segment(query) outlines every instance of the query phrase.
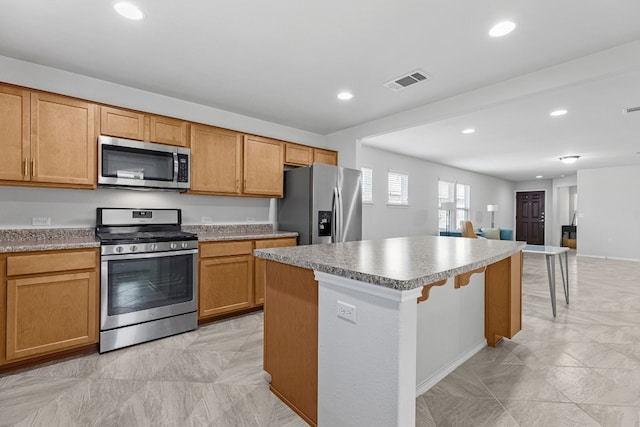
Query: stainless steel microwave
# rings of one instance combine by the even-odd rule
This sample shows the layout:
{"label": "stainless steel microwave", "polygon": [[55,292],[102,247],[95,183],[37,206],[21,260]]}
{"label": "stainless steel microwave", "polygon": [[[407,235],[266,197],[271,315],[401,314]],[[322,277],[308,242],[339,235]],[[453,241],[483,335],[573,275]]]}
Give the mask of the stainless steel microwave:
{"label": "stainless steel microwave", "polygon": [[98,186],[103,187],[118,187],[134,189],[184,191],[190,189],[190,149],[181,147],[131,140],[100,135],[98,139]]}

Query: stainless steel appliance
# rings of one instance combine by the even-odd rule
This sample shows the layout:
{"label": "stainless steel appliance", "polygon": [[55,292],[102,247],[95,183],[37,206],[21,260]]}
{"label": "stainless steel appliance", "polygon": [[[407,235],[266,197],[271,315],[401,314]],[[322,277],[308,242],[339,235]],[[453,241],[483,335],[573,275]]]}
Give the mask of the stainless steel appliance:
{"label": "stainless steel appliance", "polygon": [[284,198],[278,200],[278,227],[283,230],[295,231],[299,233],[298,244],[305,244],[328,243],[361,240],[362,232],[361,171],[317,163],[309,167],[303,167],[285,171],[284,178]]}
{"label": "stainless steel appliance", "polygon": [[97,208],[96,234],[101,243],[101,262],[100,353],[191,330],[197,329],[197,282],[198,246],[197,235],[181,231],[181,209],[137,209]]}
{"label": "stainless steel appliance", "polygon": [[190,149],[186,148],[154,143],[150,143],[100,135],[98,139],[98,185],[102,187],[122,187],[135,189],[184,191],[190,188]]}

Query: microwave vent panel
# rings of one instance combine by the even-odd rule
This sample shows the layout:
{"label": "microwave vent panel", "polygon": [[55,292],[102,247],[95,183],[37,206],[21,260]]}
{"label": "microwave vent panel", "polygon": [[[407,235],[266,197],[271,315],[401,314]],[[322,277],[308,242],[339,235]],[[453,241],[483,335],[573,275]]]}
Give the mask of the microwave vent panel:
{"label": "microwave vent panel", "polygon": [[421,70],[417,70],[397,78],[385,83],[384,86],[396,92],[406,89],[408,87],[424,81],[430,80],[432,77],[423,71]]}

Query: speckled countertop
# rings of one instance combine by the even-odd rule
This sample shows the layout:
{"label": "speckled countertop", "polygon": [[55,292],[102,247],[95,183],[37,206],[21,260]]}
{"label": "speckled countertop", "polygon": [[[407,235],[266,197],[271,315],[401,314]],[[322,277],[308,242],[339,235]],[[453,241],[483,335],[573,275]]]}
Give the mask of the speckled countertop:
{"label": "speckled countertop", "polygon": [[254,254],[259,257],[301,267],[399,290],[409,290],[491,264],[521,251],[526,243],[512,241],[432,236],[412,236],[405,237],[331,244],[309,245],[283,248],[254,250]]}
{"label": "speckled countertop", "polygon": [[0,230],[0,253],[53,250],[100,247],[100,243],[95,237],[95,228],[56,228],[54,229],[26,229]]}
{"label": "speckled countertop", "polygon": [[278,231],[274,231],[271,224],[231,224],[227,225],[182,225],[182,231],[197,233],[199,242],[238,240],[254,240],[293,237],[297,237],[298,233],[294,232]]}
{"label": "speckled countertop", "polygon": [[[49,229],[0,229],[0,253],[38,251],[100,247],[100,242],[95,238],[95,228],[51,228]],[[182,230],[189,232],[197,233],[199,241],[253,240],[294,237],[298,234],[294,232],[274,231],[271,224],[231,224],[227,225],[183,225]]]}

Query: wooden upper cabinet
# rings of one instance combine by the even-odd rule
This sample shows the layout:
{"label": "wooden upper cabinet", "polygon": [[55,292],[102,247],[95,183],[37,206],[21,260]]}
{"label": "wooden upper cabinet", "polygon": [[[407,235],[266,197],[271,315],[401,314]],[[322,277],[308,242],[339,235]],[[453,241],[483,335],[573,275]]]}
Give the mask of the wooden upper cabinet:
{"label": "wooden upper cabinet", "polygon": [[285,164],[290,165],[303,165],[301,166],[311,165],[313,162],[313,148],[311,147],[287,142],[285,145]]}
{"label": "wooden upper cabinet", "polygon": [[103,106],[100,106],[100,134],[105,135],[135,140],[144,140],[144,114],[126,110]]}
{"label": "wooden upper cabinet", "polygon": [[30,177],[28,169],[28,163],[30,159],[30,92],[26,90],[0,85],[0,151],[2,155],[2,161],[0,161],[0,180],[28,181]]}
{"label": "wooden upper cabinet", "polygon": [[189,131],[189,123],[185,121],[161,116],[146,114],[128,110],[104,106],[100,106],[100,134],[135,140],[147,141],[185,147],[188,145]]}
{"label": "wooden upper cabinet", "polygon": [[188,122],[181,120],[160,116],[151,115],[149,118],[149,137],[150,141],[160,143],[184,147],[187,147],[189,135],[189,126]]}
{"label": "wooden upper cabinet", "polygon": [[313,150],[313,162],[329,164],[334,165],[338,164],[337,158],[338,152],[334,151],[315,148]]}
{"label": "wooden upper cabinet", "polygon": [[58,183],[92,187],[96,187],[97,106],[91,103],[67,97],[36,92],[32,92],[31,99],[31,181],[56,184]]}
{"label": "wooden upper cabinet", "polygon": [[243,193],[249,195],[254,195],[274,197],[283,197],[284,154],[283,144],[281,141],[250,135],[244,135],[244,142]]}
{"label": "wooden upper cabinet", "polygon": [[193,124],[191,128],[191,192],[231,194],[241,194],[240,180],[242,179],[242,134],[232,131],[209,126]]}

